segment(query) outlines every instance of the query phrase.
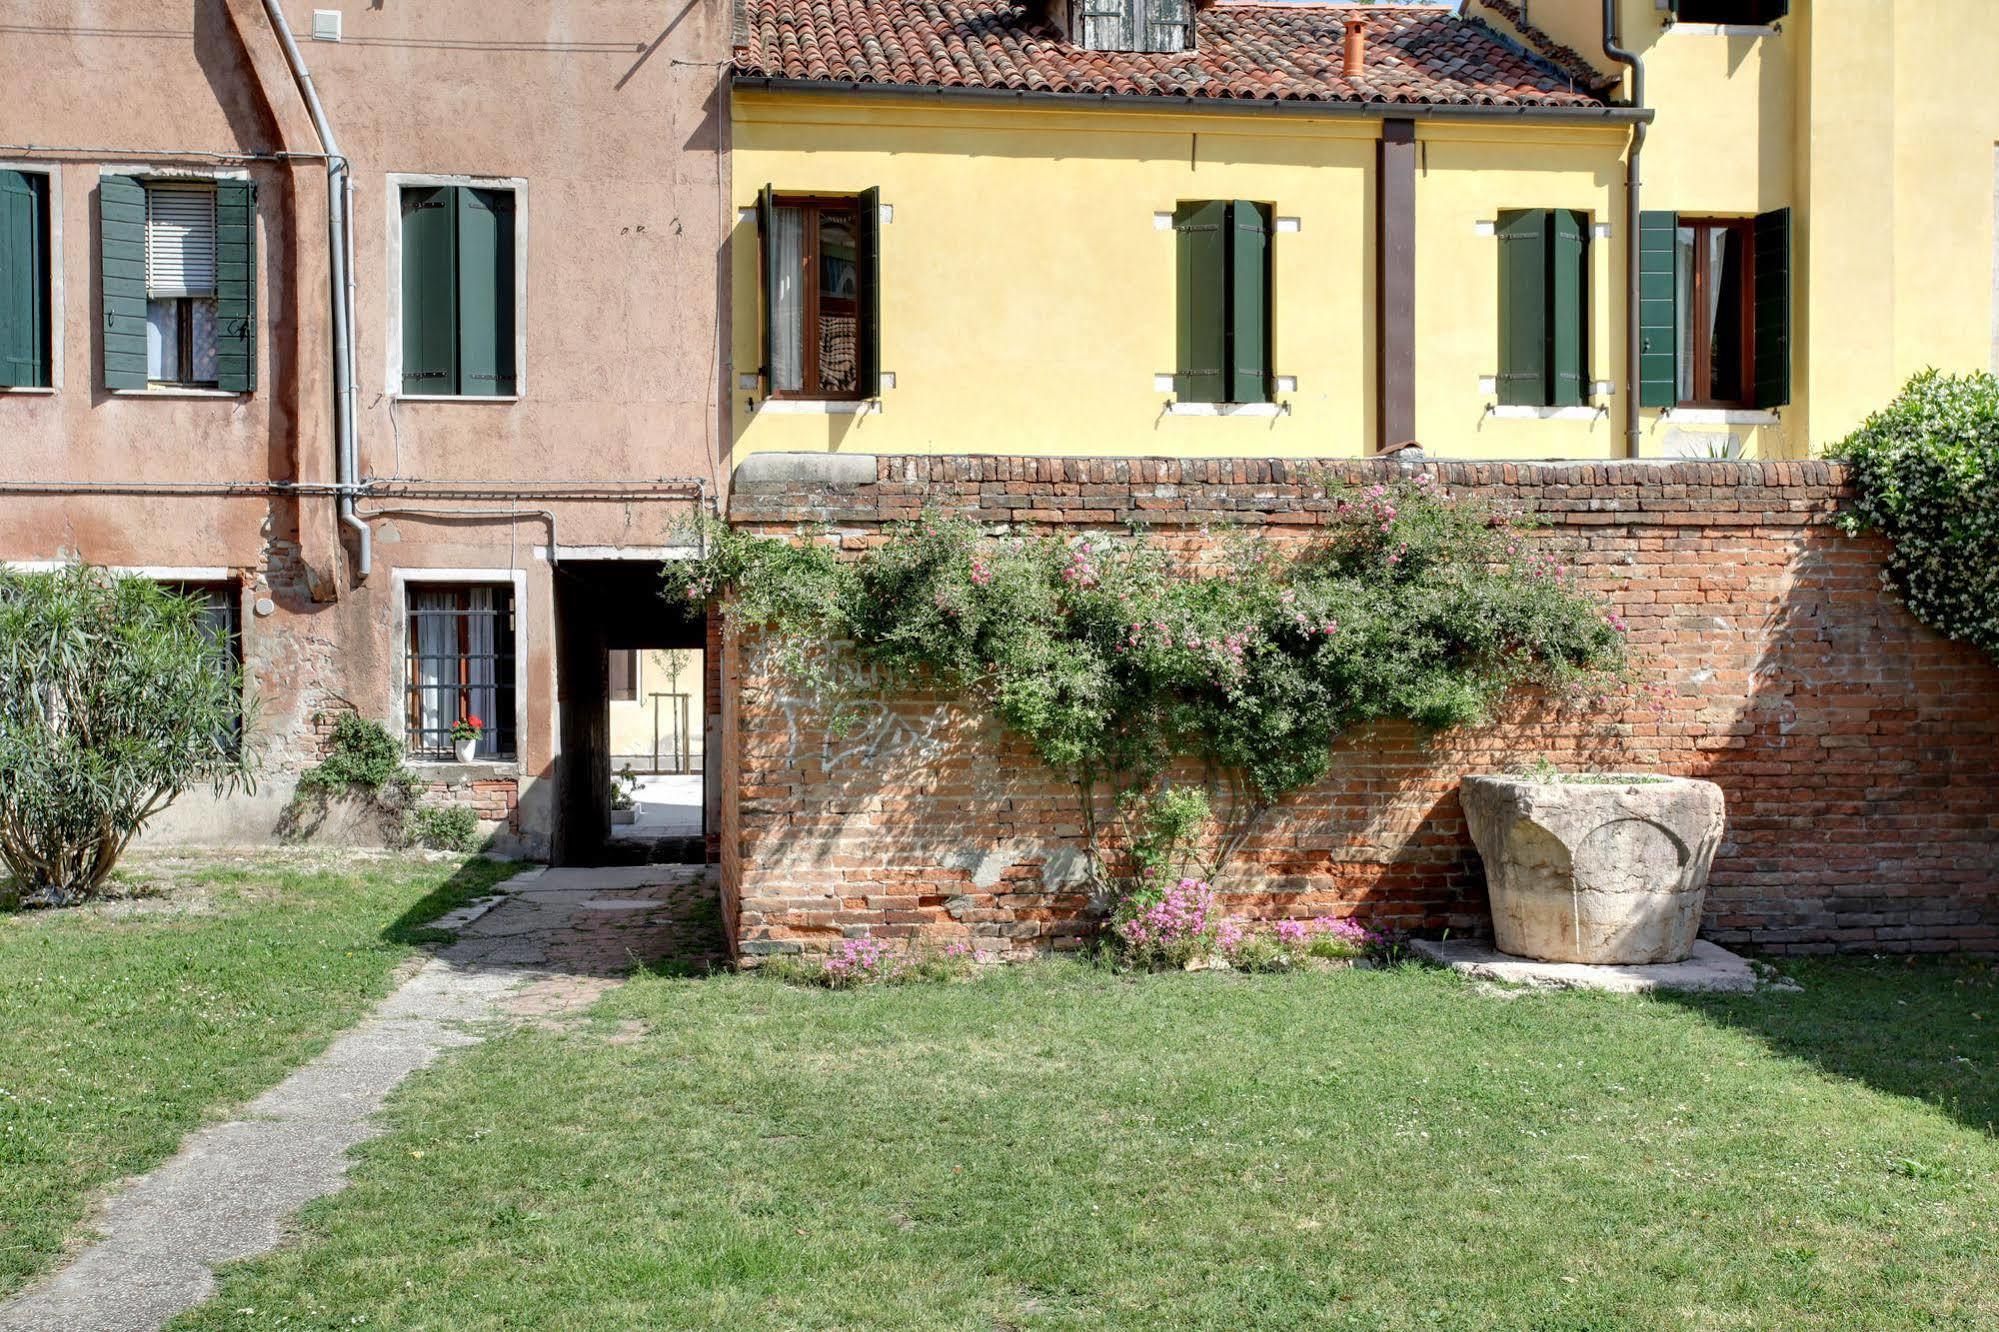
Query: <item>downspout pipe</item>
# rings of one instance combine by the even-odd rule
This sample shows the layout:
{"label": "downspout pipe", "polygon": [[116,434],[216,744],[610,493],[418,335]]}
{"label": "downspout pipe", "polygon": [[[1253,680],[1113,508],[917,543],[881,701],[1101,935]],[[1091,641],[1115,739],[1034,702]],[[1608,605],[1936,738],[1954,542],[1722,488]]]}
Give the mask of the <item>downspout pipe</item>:
{"label": "downspout pipe", "polygon": [[358,451],[356,440],[354,318],[355,283],[352,260],[352,183],[348,160],[343,156],[305,63],[278,0],[264,0],[264,7],[308,111],[327,161],[329,248],[332,289],[336,442],[336,484],[339,521],[356,534],[354,573],[358,581],[368,578],[372,564],[371,527],[356,514]]}
{"label": "downspout pipe", "polygon": [[[1630,121],[1632,133],[1626,171],[1626,381],[1625,386],[1626,458],[1639,458],[1641,445],[1640,362],[1642,339],[1640,312],[1640,233],[1642,181],[1641,158],[1647,135],[1649,115],[1639,115]],[[1641,113],[1645,110],[1645,69],[1642,57],[1621,44],[1621,26],[1617,10],[1618,0],[1603,0],[1603,51],[1608,58],[1630,69],[1630,108]]]}

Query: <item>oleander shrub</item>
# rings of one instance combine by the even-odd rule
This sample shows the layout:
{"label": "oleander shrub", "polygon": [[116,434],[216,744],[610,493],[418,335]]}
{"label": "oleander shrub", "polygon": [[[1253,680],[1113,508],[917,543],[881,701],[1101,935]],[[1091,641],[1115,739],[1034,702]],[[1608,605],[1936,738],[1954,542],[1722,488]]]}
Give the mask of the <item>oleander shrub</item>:
{"label": "oleander shrub", "polygon": [[1946,637],[1963,640],[1999,657],[1999,378],[1984,372],[1950,376],[1931,369],[1916,376],[1890,404],[1829,450],[1829,456],[1849,467],[1855,495],[1836,520],[1846,533],[1877,532],[1890,543],[1885,579],[1917,618]]}

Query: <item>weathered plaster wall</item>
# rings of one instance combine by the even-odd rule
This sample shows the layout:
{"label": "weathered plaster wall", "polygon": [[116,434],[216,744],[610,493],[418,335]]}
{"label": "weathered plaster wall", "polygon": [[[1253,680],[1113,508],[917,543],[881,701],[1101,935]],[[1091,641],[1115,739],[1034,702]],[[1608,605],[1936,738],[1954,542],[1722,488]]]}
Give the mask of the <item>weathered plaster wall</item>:
{"label": "weathered plaster wall", "polygon": [[[1353,913],[1417,930],[1479,931],[1486,923],[1482,878],[1455,795],[1458,776],[1547,757],[1565,767],[1638,767],[1716,780],[1729,800],[1727,837],[1715,865],[1705,930],[1712,938],[1782,951],[1999,949],[1999,669],[1972,649],[1924,631],[1879,586],[1879,546],[1841,536],[1827,522],[1841,490],[1840,472],[1824,462],[1567,465],[1431,464],[1440,482],[1537,514],[1628,622],[1644,680],[1665,687],[1663,701],[1641,692],[1603,714],[1555,713],[1526,704],[1494,726],[1427,742],[1403,726],[1385,726],[1337,741],[1334,778],[1294,798],[1246,846],[1240,911],[1274,917]],[[844,936],[967,938],[1014,953],[1074,945],[1089,929],[1090,910],[1076,878],[1080,828],[1074,796],[1021,745],[951,698],[916,691],[873,702],[858,728],[832,733],[819,706],[770,673],[756,638],[732,640],[728,749],[738,801],[724,827],[725,898],[739,949],[748,957],[824,946]],[[732,497],[732,519],[769,532],[822,522],[850,550],[879,539],[882,524],[933,509],[1040,532],[1104,531],[1138,518],[1193,558],[1212,546],[1204,522],[1263,524],[1279,539],[1304,540],[1322,508],[1297,465],[1271,460],[948,458],[841,460],[847,480],[746,468]],[[1355,480],[1386,475],[1394,463],[1348,463]]]}

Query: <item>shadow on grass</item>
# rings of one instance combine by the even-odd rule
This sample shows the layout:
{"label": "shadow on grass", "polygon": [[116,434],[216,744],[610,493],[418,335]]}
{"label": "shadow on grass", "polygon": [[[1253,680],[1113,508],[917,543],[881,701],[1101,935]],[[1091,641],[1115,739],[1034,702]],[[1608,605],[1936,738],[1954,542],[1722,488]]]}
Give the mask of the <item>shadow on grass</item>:
{"label": "shadow on grass", "polygon": [[466,861],[447,879],[404,911],[397,919],[382,930],[380,937],[388,942],[403,945],[421,945],[445,943],[455,937],[451,932],[430,927],[431,923],[443,915],[489,893],[499,884],[525,868],[525,862],[512,861],[500,862],[474,858]]}
{"label": "shadow on grass", "polygon": [[1929,1104],[1974,1130],[1999,1138],[1999,962],[1920,958],[1784,959],[1780,968],[1805,987],[1803,993],[1765,992],[1749,995],[1666,995],[1717,1023],[1751,1034],[1777,1055],[1811,1062],[1829,1074]]}

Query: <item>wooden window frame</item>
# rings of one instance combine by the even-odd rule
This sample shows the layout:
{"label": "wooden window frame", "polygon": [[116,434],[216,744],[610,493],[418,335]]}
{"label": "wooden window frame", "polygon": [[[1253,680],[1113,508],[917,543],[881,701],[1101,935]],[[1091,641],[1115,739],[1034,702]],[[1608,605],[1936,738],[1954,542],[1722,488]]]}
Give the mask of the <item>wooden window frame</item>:
{"label": "wooden window frame", "polygon": [[[778,390],[772,381],[768,399],[819,402],[855,402],[868,400],[870,395],[859,385],[851,391],[831,391],[820,388],[820,327],[821,309],[819,283],[820,212],[840,208],[853,214],[858,232],[860,205],[860,195],[778,193],[771,196],[771,207],[805,209],[804,232],[801,244],[801,287],[804,302],[800,355],[800,389]],[[771,243],[770,238],[763,238],[762,245]],[[857,340],[860,334],[857,311]]]}
{"label": "wooden window frame", "polygon": [[[427,745],[422,725],[417,616],[442,614],[456,616],[458,679],[447,687],[457,690],[454,723],[468,717],[471,688],[469,627],[472,614],[471,592],[484,586],[506,600],[491,612],[496,621],[493,648],[495,717],[481,719],[506,742],[497,753],[482,762],[518,762],[520,739],[516,725],[519,683],[515,675],[518,627],[516,590],[511,583],[447,582],[406,583],[403,596],[405,677],[404,682],[405,750],[415,757],[432,760],[449,758],[453,748],[448,733],[441,745]],[[418,611],[413,603],[418,592],[448,592],[459,598],[451,611]]]}
{"label": "wooden window frame", "polygon": [[[1684,313],[1693,330],[1692,361],[1692,396],[1676,401],[1677,407],[1743,410],[1753,409],[1756,395],[1755,272],[1755,217],[1697,217],[1679,216],[1675,227],[1695,231],[1690,290],[1690,309]],[[1741,395],[1732,399],[1717,398],[1712,391],[1712,333],[1706,320],[1698,317],[1706,307],[1710,268],[1706,260],[1711,251],[1711,237],[1718,232],[1739,232],[1743,258],[1742,295],[1737,312],[1740,329],[1740,362],[1738,373]]]}

